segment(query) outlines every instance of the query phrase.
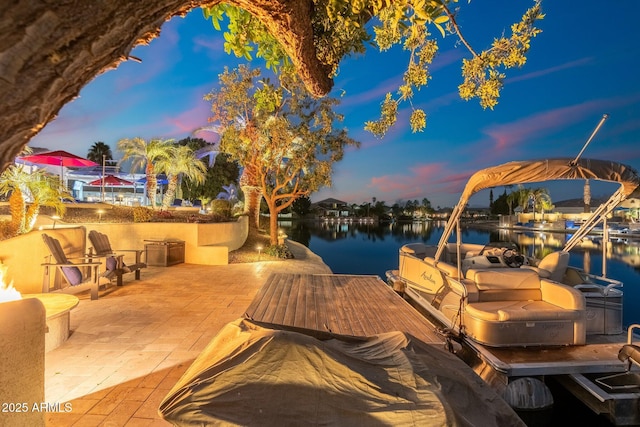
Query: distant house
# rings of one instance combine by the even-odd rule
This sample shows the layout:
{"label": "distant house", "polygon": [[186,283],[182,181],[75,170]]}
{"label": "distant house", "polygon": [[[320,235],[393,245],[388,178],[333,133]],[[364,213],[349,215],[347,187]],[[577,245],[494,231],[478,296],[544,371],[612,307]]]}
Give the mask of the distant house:
{"label": "distant house", "polygon": [[[585,212],[585,204],[583,198],[577,198],[575,199],[571,199],[560,201],[554,202],[554,211],[559,213],[566,214],[579,214]],[[603,203],[607,201],[607,198],[592,198],[590,205],[590,211],[592,211]]]}
{"label": "distant house", "polygon": [[350,215],[350,210],[348,205],[346,202],[332,198],[328,198],[312,204],[312,209],[317,212],[318,216],[335,217],[346,217]]}

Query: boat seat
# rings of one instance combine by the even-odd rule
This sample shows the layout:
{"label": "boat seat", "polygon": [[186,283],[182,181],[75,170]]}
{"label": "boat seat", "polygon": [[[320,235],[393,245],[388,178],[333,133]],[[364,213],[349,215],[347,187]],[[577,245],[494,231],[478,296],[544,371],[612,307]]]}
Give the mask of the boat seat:
{"label": "boat seat", "polygon": [[634,324],[629,326],[628,331],[628,337],[627,344],[623,345],[618,354],[618,359],[623,362],[627,363],[627,372],[631,369],[632,364],[637,364],[635,365],[640,366],[640,346],[633,344],[633,331],[636,329],[640,329],[640,324]]}
{"label": "boat seat", "polygon": [[[437,264],[441,271],[442,271],[448,276],[456,280],[460,278],[459,274],[458,273],[458,269],[456,266],[449,264],[445,262],[440,262]],[[435,265],[435,260],[432,258],[428,257],[424,260],[431,263]]]}
{"label": "boat seat", "polygon": [[510,290],[521,289],[540,289],[540,279],[537,273],[531,270],[507,268],[492,268],[490,269],[470,269],[465,273],[465,278],[473,281],[480,291],[485,290],[506,289]]}
{"label": "boat seat", "polygon": [[627,363],[627,370],[630,370],[632,364],[634,363],[640,367],[640,346],[633,344],[625,344],[620,350],[618,356],[619,360]]}
{"label": "boat seat", "polygon": [[544,257],[537,266],[522,266],[521,268],[535,271],[541,278],[545,278],[559,282],[562,282],[569,264],[569,260],[570,256],[568,252],[564,251],[556,251],[558,252],[553,252]]}
{"label": "boat seat", "polygon": [[464,307],[464,324],[468,335],[476,341],[492,346],[535,345],[577,345],[584,344],[586,340],[586,301],[584,295],[576,289],[548,279],[541,279],[535,271],[523,269],[500,268],[496,269],[478,270],[470,269],[467,273],[465,282],[474,281],[477,291],[476,300],[469,299]]}
{"label": "boat seat", "polygon": [[482,320],[502,321],[517,320],[537,321],[542,320],[577,320],[580,316],[579,312],[575,310],[566,310],[542,300],[530,300],[506,301],[499,301],[481,302],[469,304],[466,309],[468,314]]}
{"label": "boat seat", "polygon": [[[468,243],[463,243],[460,245],[461,259],[465,259],[473,256],[477,256],[481,252],[484,247],[483,245]],[[447,243],[446,250],[446,260],[453,263],[457,262],[457,243]]]}

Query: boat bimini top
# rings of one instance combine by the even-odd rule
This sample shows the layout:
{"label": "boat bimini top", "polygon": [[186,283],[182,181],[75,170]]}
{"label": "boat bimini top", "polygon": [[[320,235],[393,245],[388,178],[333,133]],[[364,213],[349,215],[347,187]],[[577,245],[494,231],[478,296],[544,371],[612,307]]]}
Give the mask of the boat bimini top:
{"label": "boat bimini top", "polygon": [[563,250],[568,251],[597,225],[600,220],[611,212],[618,204],[624,200],[640,186],[640,177],[634,168],[617,162],[591,159],[580,159],[559,158],[553,159],[511,162],[481,170],[472,175],[466,185],[459,201],[453,210],[442,235],[434,258],[438,261],[446,246],[449,237],[458,223],[463,211],[472,195],[484,189],[495,187],[555,180],[577,180],[584,179],[606,181],[619,183],[620,187],[609,199],[595,210],[583,225],[566,244]]}

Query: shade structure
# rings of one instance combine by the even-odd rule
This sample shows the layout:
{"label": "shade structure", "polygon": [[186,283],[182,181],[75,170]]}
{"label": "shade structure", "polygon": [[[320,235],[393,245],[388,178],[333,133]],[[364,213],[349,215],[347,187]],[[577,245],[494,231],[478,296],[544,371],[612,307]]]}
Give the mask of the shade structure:
{"label": "shade structure", "polygon": [[62,150],[57,150],[55,151],[51,151],[19,157],[19,160],[36,164],[45,165],[51,165],[60,166],[60,179],[61,185],[64,181],[63,167],[82,167],[97,166],[98,164],[90,160]]}
{"label": "shade structure", "polygon": [[[164,185],[168,184],[168,180],[164,174],[161,174],[157,176],[157,184],[160,185]],[[145,184],[146,184],[147,180],[146,177],[144,177],[137,180],[136,183]]]}
{"label": "shade structure", "polygon": [[135,184],[131,181],[126,180],[113,175],[107,175],[103,178],[99,178],[88,183],[88,185],[93,186],[109,186],[113,187],[114,186],[129,186]]}
{"label": "shade structure", "polygon": [[120,186],[130,186],[135,185],[134,182],[123,179],[113,175],[106,175],[106,176],[92,181],[87,184],[93,186],[100,186],[102,190],[101,192],[102,196],[102,201],[104,201],[104,187],[111,187],[112,191],[111,192],[113,198],[113,188]]}
{"label": "shade structure", "polygon": [[54,165],[68,167],[84,167],[97,166],[97,163],[87,159],[62,150],[55,150],[57,151],[52,151],[23,156],[18,159],[32,163],[47,165]]}

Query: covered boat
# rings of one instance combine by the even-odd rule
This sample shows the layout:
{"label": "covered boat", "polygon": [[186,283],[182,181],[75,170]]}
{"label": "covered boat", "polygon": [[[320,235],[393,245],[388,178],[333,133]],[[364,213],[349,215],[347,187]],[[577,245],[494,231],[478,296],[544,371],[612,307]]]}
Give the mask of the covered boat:
{"label": "covered boat", "polygon": [[368,338],[336,336],[325,341],[299,332],[283,329],[267,328],[246,319],[240,319],[225,326],[197,358],[160,404],[159,412],[163,418],[175,425],[185,426],[238,425],[280,426],[285,425],[387,425],[420,426],[430,425],[489,426],[519,426],[523,424],[514,411],[477,377],[466,375],[459,369],[462,362],[449,354],[400,332],[391,332]]}

